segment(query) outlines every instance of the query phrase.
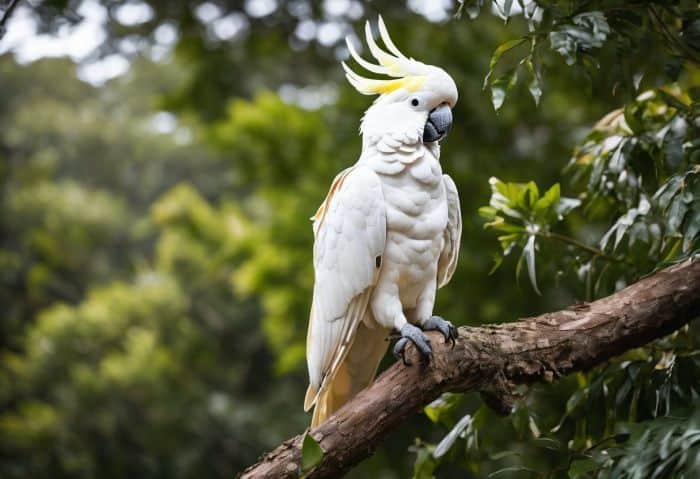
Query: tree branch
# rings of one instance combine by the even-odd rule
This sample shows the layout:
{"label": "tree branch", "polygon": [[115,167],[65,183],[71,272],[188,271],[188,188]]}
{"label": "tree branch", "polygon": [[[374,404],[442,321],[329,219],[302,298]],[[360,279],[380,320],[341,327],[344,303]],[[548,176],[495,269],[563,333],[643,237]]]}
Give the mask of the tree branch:
{"label": "tree branch", "polygon": [[[643,345],[678,329],[700,315],[700,260],[688,260],[649,276],[619,292],[594,302],[578,304],[563,310],[506,324],[460,329],[457,345],[453,348],[446,346],[438,334],[430,333],[435,352],[431,364],[421,364],[414,348],[410,348],[414,366],[406,367],[399,363],[394,364],[369,387],[311,432],[324,451],[323,459],[308,477],[312,478],[337,477],[371,454],[384,436],[408,417],[445,392],[483,391],[486,398],[507,411],[511,386],[561,376],[576,371],[587,370],[627,350]],[[242,478],[298,478],[301,435],[285,442],[242,473]]]}

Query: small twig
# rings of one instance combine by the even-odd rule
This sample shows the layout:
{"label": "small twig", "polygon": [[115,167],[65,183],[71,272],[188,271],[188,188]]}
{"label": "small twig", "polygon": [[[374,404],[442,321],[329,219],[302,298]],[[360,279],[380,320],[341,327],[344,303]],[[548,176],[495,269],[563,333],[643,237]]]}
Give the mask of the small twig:
{"label": "small twig", "polygon": [[670,31],[659,13],[653,5],[649,5],[648,10],[650,14],[650,18],[655,28],[666,40],[672,47],[675,47],[683,57],[692,62],[696,65],[700,67],[700,58],[696,56],[694,51],[690,48],[680,39]]}
{"label": "small twig", "polygon": [[568,236],[553,232],[539,232],[537,235],[546,239],[554,239],[573,246],[589,253],[595,257],[599,257],[611,262],[624,263],[629,263],[624,259],[610,255],[602,250],[588,245]]}
{"label": "small twig", "polygon": [[6,24],[12,14],[14,9],[18,5],[20,0],[9,0],[9,3],[5,9],[2,18],[0,18],[0,40],[3,38],[6,32]]}

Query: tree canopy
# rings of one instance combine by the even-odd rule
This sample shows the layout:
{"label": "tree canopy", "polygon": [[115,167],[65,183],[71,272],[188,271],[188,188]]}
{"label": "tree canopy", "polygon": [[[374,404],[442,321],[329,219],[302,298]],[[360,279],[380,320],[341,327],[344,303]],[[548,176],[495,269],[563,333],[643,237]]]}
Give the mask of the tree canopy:
{"label": "tree canopy", "polygon": [[[347,54],[342,39],[381,12],[403,52],[443,68],[453,76],[460,92],[453,131],[443,145],[442,163],[460,188],[464,226],[460,261],[451,285],[439,292],[436,312],[456,323],[471,326],[511,320],[606,296],[669,264],[696,255],[700,246],[700,11],[693,2],[566,1],[466,1],[437,9],[437,2],[275,1],[222,2],[45,0],[31,7],[41,32],[56,33],[82,23],[85,3],[105,10],[105,40],[86,62],[116,53],[130,59],[129,73],[96,87],[78,79],[75,62],[65,58],[22,63],[10,52],[0,56],[0,305],[0,477],[231,477],[289,436],[302,432],[310,420],[301,410],[306,383],[304,342],[313,281],[311,217],[337,172],[355,162],[360,152],[359,120],[370,102],[345,83],[338,61]],[[475,394],[445,394],[389,436],[374,456],[358,466],[348,477],[693,477],[700,445],[696,378],[700,375],[698,326],[691,324],[670,336],[553,383],[520,386],[511,414],[501,418]]]}

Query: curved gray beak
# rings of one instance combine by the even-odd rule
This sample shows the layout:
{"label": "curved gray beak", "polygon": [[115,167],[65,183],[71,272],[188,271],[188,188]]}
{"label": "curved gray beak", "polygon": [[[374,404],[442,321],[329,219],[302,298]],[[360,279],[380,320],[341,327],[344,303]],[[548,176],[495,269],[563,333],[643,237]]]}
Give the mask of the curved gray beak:
{"label": "curved gray beak", "polygon": [[437,141],[445,137],[450,131],[453,119],[450,107],[446,104],[442,104],[431,111],[425,124],[423,138],[423,142],[432,142]]}

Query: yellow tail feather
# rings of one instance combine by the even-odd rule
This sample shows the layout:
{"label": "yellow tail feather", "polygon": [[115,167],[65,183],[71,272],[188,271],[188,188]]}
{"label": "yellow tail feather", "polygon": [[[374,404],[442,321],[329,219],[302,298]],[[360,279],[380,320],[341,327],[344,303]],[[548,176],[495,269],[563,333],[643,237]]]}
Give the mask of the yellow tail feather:
{"label": "yellow tail feather", "polygon": [[312,428],[317,426],[323,422],[338,409],[350,399],[353,392],[351,387],[350,378],[347,373],[346,363],[342,363],[335,377],[321,393],[316,396],[315,405],[311,425]]}
{"label": "yellow tail feather", "polygon": [[388,343],[385,339],[389,331],[381,327],[369,328],[361,323],[358,328],[354,342],[348,354],[338,368],[334,377],[318,391],[309,386],[306,393],[304,408],[307,410],[315,405],[311,425],[312,429],[323,422],[342,406],[372,382],[379,364],[387,349]]}
{"label": "yellow tail feather", "polygon": [[312,385],[309,385],[307,389],[304,401],[304,411],[307,412],[316,402],[318,391],[314,389]]}

